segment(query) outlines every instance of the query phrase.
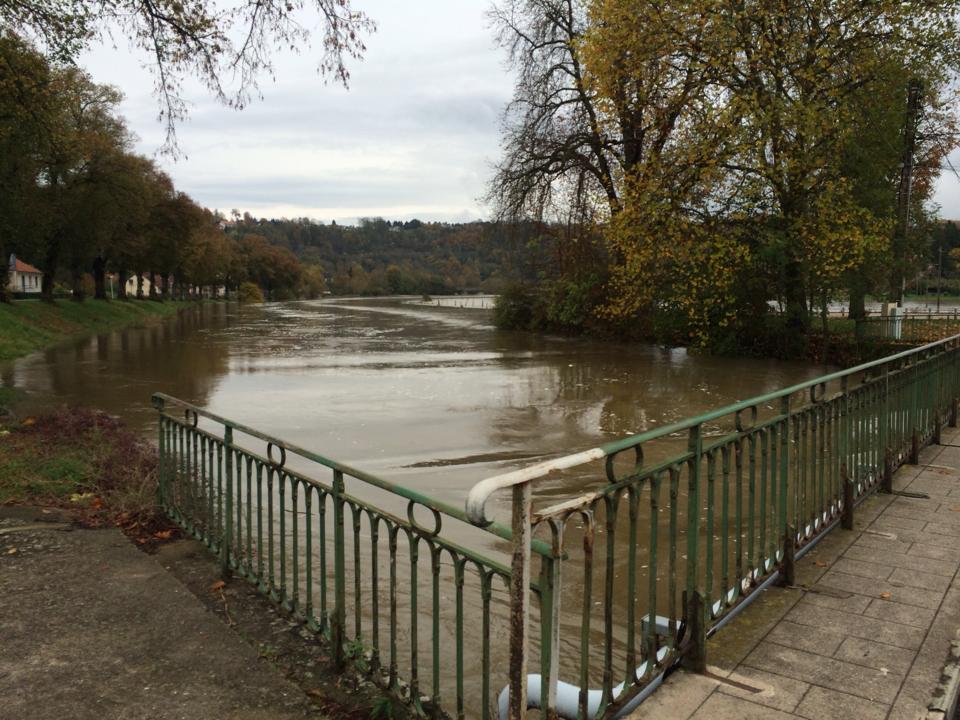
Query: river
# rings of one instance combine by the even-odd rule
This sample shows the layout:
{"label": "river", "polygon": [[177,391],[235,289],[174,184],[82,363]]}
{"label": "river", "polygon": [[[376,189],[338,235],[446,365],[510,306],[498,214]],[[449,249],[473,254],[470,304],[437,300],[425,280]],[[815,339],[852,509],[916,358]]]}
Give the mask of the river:
{"label": "river", "polygon": [[63,404],[98,407],[153,437],[154,415],[149,396],[160,391],[341,461],[450,500],[461,500],[469,485],[482,477],[640,432],[821,374],[827,369],[810,363],[710,357],[651,345],[610,343],[495,330],[489,310],[406,298],[337,299],[251,306],[206,303],[165,321],[82,339],[0,366],[0,380],[23,391],[19,412],[32,413]]}

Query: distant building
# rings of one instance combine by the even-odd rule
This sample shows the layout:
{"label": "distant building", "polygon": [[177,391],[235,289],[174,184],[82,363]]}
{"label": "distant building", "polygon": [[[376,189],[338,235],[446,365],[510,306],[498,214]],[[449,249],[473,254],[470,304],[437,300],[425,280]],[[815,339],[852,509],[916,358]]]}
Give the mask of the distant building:
{"label": "distant building", "polygon": [[13,292],[32,294],[39,294],[42,289],[43,272],[33,266],[18,259],[15,255],[11,254],[9,260],[8,289]]}
{"label": "distant building", "polygon": [[[137,275],[134,274],[128,277],[125,289],[128,297],[136,297],[138,288]],[[148,275],[144,274],[142,277],[142,291],[144,297],[149,297],[151,289],[151,281]]]}

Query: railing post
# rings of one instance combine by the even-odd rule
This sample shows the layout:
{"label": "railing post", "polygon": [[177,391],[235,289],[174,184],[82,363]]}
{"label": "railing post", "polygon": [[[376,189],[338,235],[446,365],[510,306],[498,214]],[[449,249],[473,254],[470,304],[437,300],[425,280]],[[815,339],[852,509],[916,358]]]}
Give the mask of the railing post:
{"label": "railing post", "polygon": [[[682,663],[687,670],[697,673],[704,673],[706,669],[706,604],[702,595],[698,590],[691,593],[685,593],[686,597],[685,611],[687,618],[687,646],[684,653]],[[647,660],[652,663],[652,658]]]}
{"label": "railing post", "polygon": [[705,601],[699,590],[698,565],[701,494],[700,489],[703,438],[702,425],[698,424],[689,429],[688,448],[692,458],[688,461],[688,506],[687,529],[687,573],[685,599],[686,631],[683,665],[689,670],[700,673],[704,672],[706,667],[706,652]]}
{"label": "railing post", "polygon": [[780,412],[783,418],[783,430],[780,434],[779,471],[779,503],[778,514],[780,526],[781,537],[785,537],[788,526],[788,504],[790,447],[790,398],[788,394],[781,399]]}
{"label": "railing post", "polygon": [[880,481],[880,491],[887,494],[892,493],[893,462],[890,438],[889,418],[890,410],[890,364],[884,364],[883,399],[880,412],[880,449],[883,454]]}
{"label": "railing post", "polygon": [[951,402],[950,413],[948,425],[951,428],[957,428],[958,412],[958,401],[956,397],[952,397]]}
{"label": "railing post", "polygon": [[909,413],[911,432],[911,442],[908,463],[912,465],[919,465],[919,412],[920,374],[919,366],[916,358],[911,358],[911,380],[912,386],[910,415]]}
{"label": "railing post", "polygon": [[166,440],[166,429],[164,421],[164,413],[165,403],[163,399],[155,396],[152,403],[158,412],[158,471],[157,494],[157,503],[161,508],[166,509],[167,489],[166,465],[168,461],[167,454],[168,450]]}
{"label": "railing post", "polygon": [[225,506],[225,520],[222,530],[220,549],[221,574],[225,576],[229,574],[230,568],[230,549],[233,527],[233,428],[227,424],[224,429],[223,445],[224,451],[225,496],[224,500]]}
{"label": "railing post", "polygon": [[512,555],[510,585],[509,709],[508,714],[510,720],[524,720],[527,708],[528,641],[530,589],[532,489],[528,481],[514,486],[512,492]]}
{"label": "railing post", "polygon": [[344,503],[343,499],[344,487],[343,473],[337,469],[333,471],[332,495],[334,518],[334,608],[332,622],[332,641],[334,653],[334,664],[337,669],[342,669],[345,659],[345,629],[346,619],[345,596],[345,550],[344,527]]}
{"label": "railing post", "polygon": [[892,482],[893,476],[893,460],[892,453],[889,447],[884,448],[883,466],[881,472],[881,492],[888,494],[893,493],[893,486]]}
{"label": "railing post", "polygon": [[796,530],[792,525],[788,525],[783,535],[784,547],[783,556],[780,567],[780,584],[787,587],[795,585],[795,568],[796,546]]}
{"label": "railing post", "polygon": [[842,527],[849,530],[853,529],[854,497],[854,489],[849,472],[850,424],[850,405],[848,377],[844,376],[841,380],[842,412],[839,447],[840,455],[840,478],[843,507],[841,518]]}
{"label": "railing post", "polygon": [[854,527],[854,483],[848,475],[845,463],[841,471],[841,478],[843,494],[843,508],[841,521],[843,529],[852,530]]}
{"label": "railing post", "polygon": [[559,669],[559,627],[560,605],[561,563],[560,557],[562,550],[560,543],[555,540],[552,557],[541,556],[540,591],[541,653],[541,712],[547,720],[557,720],[557,693]]}

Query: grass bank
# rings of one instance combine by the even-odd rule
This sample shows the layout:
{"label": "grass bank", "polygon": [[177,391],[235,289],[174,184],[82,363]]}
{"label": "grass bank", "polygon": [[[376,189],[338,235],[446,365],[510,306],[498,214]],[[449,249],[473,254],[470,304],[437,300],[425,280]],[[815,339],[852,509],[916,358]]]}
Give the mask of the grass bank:
{"label": "grass bank", "polygon": [[171,301],[161,302],[146,300],[109,301],[95,300],[76,302],[69,300],[58,300],[48,303],[37,300],[19,300],[8,303],[0,303],[0,362],[23,356],[70,339],[133,325],[152,319],[174,315],[179,309],[196,304],[192,301]]}
{"label": "grass bank", "polygon": [[115,418],[99,411],[77,408],[63,408],[44,416],[19,419],[9,416],[0,422],[0,505],[19,505],[55,509],[80,525],[92,527],[116,525],[143,546],[171,539],[175,532],[157,506],[157,454],[154,448]]}

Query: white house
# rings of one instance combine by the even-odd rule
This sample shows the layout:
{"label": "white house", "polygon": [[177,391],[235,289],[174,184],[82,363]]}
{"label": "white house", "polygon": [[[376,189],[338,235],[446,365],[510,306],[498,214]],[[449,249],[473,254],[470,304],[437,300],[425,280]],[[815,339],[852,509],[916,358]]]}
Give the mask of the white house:
{"label": "white house", "polygon": [[[133,274],[128,277],[125,288],[127,296],[133,298],[137,296],[137,275]],[[151,281],[149,275],[145,274],[142,277],[142,287],[143,297],[149,297],[151,289]]]}
{"label": "white house", "polygon": [[42,289],[43,272],[29,264],[22,261],[12,254],[9,259],[8,290],[14,292],[33,294],[39,294]]}

